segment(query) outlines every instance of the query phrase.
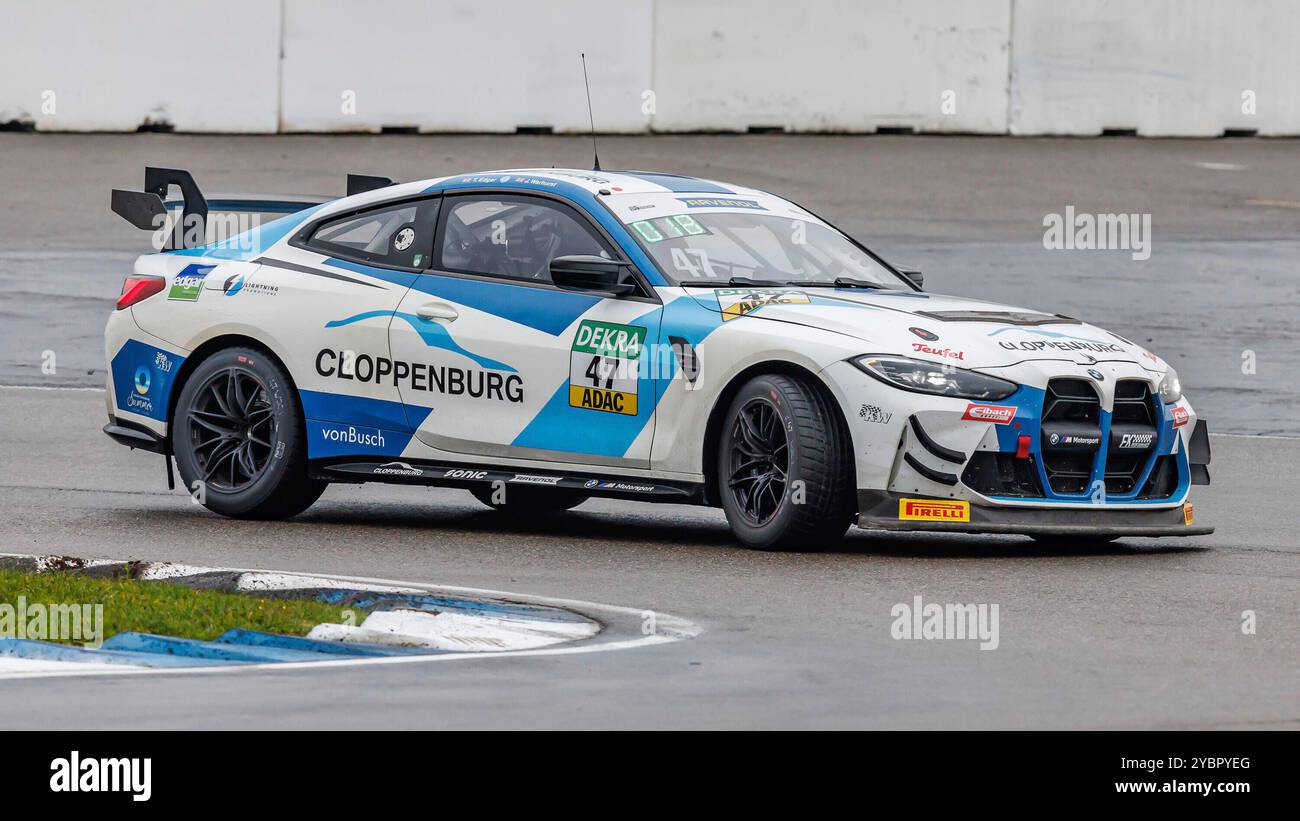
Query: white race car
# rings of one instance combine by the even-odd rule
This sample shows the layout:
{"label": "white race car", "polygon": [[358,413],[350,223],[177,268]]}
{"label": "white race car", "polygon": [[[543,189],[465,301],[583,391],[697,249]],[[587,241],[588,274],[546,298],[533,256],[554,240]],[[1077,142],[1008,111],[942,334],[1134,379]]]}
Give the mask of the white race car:
{"label": "white race car", "polygon": [[[1002,533],[1087,540],[1210,533],[1193,522],[1188,486],[1208,483],[1209,438],[1166,362],[1125,338],[1065,316],[923,292],[919,272],[902,272],[800,205],[757,189],[662,173],[535,169],[491,171],[395,185],[385,178],[349,176],[349,195],[339,199],[204,195],[185,171],[149,168],[144,192],[114,191],[113,209],[139,227],[159,230],[168,250],[139,257],[106,328],[108,434],[121,443],[166,455],[169,482],[173,457],[186,487],[211,510],[237,518],[280,518],[305,511],[332,481],[462,486],[491,507],[535,516],[567,510],[592,497],[721,506],[738,540],[760,549],[814,549],[835,543],[852,523],[876,529]],[[291,212],[245,233],[209,243],[210,212]],[[184,200],[165,202],[173,184]]]}

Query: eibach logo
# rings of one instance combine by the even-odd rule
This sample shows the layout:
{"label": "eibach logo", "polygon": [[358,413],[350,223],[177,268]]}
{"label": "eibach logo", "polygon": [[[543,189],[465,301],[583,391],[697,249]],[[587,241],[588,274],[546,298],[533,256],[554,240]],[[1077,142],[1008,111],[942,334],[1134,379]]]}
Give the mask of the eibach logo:
{"label": "eibach logo", "polygon": [[1172,409],[1173,426],[1176,428],[1186,424],[1189,420],[1189,415],[1187,410],[1182,407],[1176,407]]}
{"label": "eibach logo", "polygon": [[962,416],[962,420],[989,422],[996,424],[1009,424],[1016,415],[1017,410],[1016,406],[1006,406],[975,404],[969,404]]}

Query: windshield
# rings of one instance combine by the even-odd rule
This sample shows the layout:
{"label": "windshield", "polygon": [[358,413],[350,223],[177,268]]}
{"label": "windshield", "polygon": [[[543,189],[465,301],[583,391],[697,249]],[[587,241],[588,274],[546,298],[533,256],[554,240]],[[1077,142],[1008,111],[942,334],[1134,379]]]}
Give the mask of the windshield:
{"label": "windshield", "polygon": [[762,284],[835,284],[836,280],[852,280],[863,285],[908,290],[910,286],[837,231],[815,221],[795,217],[723,211],[709,212],[671,215],[628,221],[629,227],[667,277],[681,285],[727,285],[731,279],[753,280]]}

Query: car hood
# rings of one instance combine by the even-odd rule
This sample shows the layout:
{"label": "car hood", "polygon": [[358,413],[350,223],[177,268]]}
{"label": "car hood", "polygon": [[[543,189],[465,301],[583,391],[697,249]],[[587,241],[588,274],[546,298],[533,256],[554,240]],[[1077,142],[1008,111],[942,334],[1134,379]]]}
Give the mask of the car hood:
{"label": "car hood", "polygon": [[1140,346],[1103,329],[1072,318],[984,301],[920,292],[853,289],[784,287],[780,288],[747,288],[687,289],[702,306],[721,313],[724,323],[741,319],[791,323],[827,330],[864,340],[863,353],[894,353],[970,368],[1004,367],[1029,360],[1061,360],[1084,364],[1108,361],[1132,362],[1151,370],[1164,371],[1168,365]]}

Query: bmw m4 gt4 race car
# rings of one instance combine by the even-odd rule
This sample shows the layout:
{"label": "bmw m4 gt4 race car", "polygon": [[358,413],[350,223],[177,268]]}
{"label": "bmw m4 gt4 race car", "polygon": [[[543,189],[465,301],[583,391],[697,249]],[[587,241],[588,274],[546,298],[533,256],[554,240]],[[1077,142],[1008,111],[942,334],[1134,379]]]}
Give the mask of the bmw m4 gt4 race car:
{"label": "bmw m4 gt4 race car", "polygon": [[[1193,521],[1189,486],[1208,483],[1209,439],[1168,363],[1125,338],[1065,316],[924,292],[920,273],[901,271],[805,208],[759,189],[660,173],[533,169],[484,172],[399,184],[385,178],[349,176],[349,195],[338,199],[236,195],[207,199],[184,170],[149,168],[144,191],[113,191],[113,209],[138,227],[161,230],[164,251],[139,257],[106,328],[108,434],[123,444],[164,454],[202,504],[225,516],[266,519],[293,516],[309,507],[331,481],[460,486],[491,507],[533,515],[567,510],[592,497],[720,506],[741,543],[761,549],[814,549],[835,543],[850,525],[897,531],[955,531],[1094,540],[1210,533]],[[247,233],[208,242],[209,212],[285,212]]]}

